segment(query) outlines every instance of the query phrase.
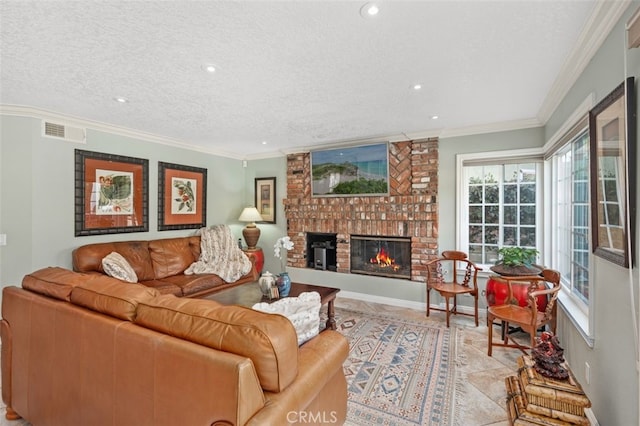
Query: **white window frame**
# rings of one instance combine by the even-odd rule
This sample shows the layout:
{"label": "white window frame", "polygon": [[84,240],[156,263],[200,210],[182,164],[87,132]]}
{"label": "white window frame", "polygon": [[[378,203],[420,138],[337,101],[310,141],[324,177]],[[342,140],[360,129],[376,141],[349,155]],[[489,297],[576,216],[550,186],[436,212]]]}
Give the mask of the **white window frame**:
{"label": "white window frame", "polygon": [[[592,238],[589,236],[589,300],[586,309],[583,301],[569,291],[566,287],[562,286],[558,299],[561,307],[569,319],[582,336],[589,347],[593,347],[595,342],[595,314],[594,309],[596,295],[594,277],[594,267],[595,261],[592,248]],[[579,123],[595,104],[595,95],[591,92],[574,111],[543,147],[546,156],[549,156],[560,147],[556,146],[574,126]],[[553,171],[552,157],[545,161],[545,174],[549,177],[546,181],[544,202],[545,206],[545,217],[550,218],[550,228],[553,232],[557,220],[551,207],[555,194],[552,175]],[[545,235],[546,253],[553,254],[554,235]],[[545,259],[552,267],[555,263],[554,258]],[[590,232],[594,231],[590,228]]]}
{"label": "white window frame", "polygon": [[[531,158],[541,157],[543,153],[542,148],[530,148],[524,149],[484,152],[467,154],[457,154],[456,157],[457,204],[456,209],[456,236],[457,246],[464,250],[465,246],[468,250],[469,245],[468,232],[460,232],[468,229],[469,220],[467,204],[468,196],[468,185],[464,178],[464,163],[469,160],[500,163],[501,161],[512,160],[522,158],[524,162],[531,162]],[[539,218],[541,223],[535,224],[538,229],[544,230],[545,217],[543,207],[541,192],[538,188],[536,195],[537,205],[536,217]],[[536,232],[536,247],[540,247],[542,257],[545,239],[544,232]],[[537,183],[540,188],[544,188],[544,164],[540,169]],[[478,265],[484,269],[479,275],[487,276],[492,274],[489,268],[490,264]]]}

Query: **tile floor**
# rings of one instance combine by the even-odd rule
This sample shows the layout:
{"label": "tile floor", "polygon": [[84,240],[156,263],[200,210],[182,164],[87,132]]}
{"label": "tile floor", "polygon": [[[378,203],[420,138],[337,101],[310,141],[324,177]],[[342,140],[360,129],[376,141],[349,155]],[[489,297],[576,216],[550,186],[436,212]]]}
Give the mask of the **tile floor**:
{"label": "tile floor", "polygon": [[[474,326],[473,318],[462,316],[452,316],[451,324],[463,329],[465,346],[466,363],[462,368],[461,372],[466,378],[462,395],[464,399],[461,425],[468,426],[505,426],[509,424],[506,411],[506,392],[504,382],[504,377],[515,374],[517,368],[516,359],[522,353],[516,349],[494,348],[493,357],[487,357],[487,329],[482,315],[479,328]],[[335,302],[337,307],[364,311],[369,310],[423,319],[426,315],[423,311],[338,297]],[[27,426],[30,424],[22,420],[9,421],[4,418],[5,406],[1,403],[0,416],[0,426]],[[444,313],[432,311],[430,319],[436,321],[444,321]],[[527,334],[522,334],[522,338],[527,338]],[[494,335],[498,330],[494,330]]]}

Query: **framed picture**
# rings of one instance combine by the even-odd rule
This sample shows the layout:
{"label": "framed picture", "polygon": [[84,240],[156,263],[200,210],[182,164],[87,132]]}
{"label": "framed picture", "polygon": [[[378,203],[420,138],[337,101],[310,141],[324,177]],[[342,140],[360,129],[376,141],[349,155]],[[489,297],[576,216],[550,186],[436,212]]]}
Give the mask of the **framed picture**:
{"label": "framed picture", "polygon": [[163,162],[158,162],[158,231],[190,229],[198,229],[206,226],[206,219],[207,169]]}
{"label": "framed picture", "polygon": [[315,151],[311,151],[312,196],[316,197],[320,196],[325,197],[336,196],[389,195],[388,158],[388,142],[374,144],[361,146]]}
{"label": "framed picture", "polygon": [[270,177],[266,178],[255,178],[255,205],[258,211],[261,215],[263,219],[262,223],[276,223],[276,207],[275,203],[276,197],[275,177]]}
{"label": "framed picture", "polygon": [[624,267],[629,267],[630,249],[633,254],[633,242],[636,198],[635,177],[636,116],[634,94],[634,80],[631,76],[593,108],[589,113],[590,143],[591,203],[592,238],[594,254]]}
{"label": "framed picture", "polygon": [[75,149],[75,236],[81,236],[148,231],[148,161],[149,160]]}

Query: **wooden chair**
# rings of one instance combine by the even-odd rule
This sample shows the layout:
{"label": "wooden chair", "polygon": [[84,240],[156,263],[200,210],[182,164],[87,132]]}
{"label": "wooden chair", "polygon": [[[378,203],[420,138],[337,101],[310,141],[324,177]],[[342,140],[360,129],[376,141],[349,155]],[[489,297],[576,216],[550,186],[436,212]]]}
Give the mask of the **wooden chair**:
{"label": "wooden chair", "polygon": [[[471,316],[475,317],[475,325],[478,326],[478,297],[477,274],[481,269],[469,260],[466,253],[458,251],[444,251],[441,257],[433,260],[427,263],[427,278],[426,282],[427,290],[426,316],[430,316],[430,309],[446,312],[446,324],[448,328],[450,324],[450,315],[455,314]],[[457,296],[463,294],[470,294],[474,299],[474,314],[459,312],[457,308]],[[446,305],[445,309],[431,307],[430,302],[430,294],[431,290],[437,291],[445,300]],[[458,282],[458,269],[463,269],[465,272],[461,282]],[[450,282],[445,281],[445,275],[451,274],[452,278]],[[453,306],[451,309],[450,299],[453,299]]]}
{"label": "wooden chair", "polygon": [[[544,326],[550,326],[551,330],[555,335],[556,329],[557,299],[560,288],[560,272],[550,269],[544,269],[539,276],[492,277],[497,280],[504,280],[508,286],[508,296],[503,305],[489,306],[487,310],[488,332],[488,356],[492,356],[492,346],[499,346],[517,348],[526,354],[526,350],[535,346],[537,330]],[[509,337],[509,333],[504,330],[509,330],[509,325],[517,326],[530,335],[530,347],[519,344],[513,339]],[[527,299],[527,306],[519,306],[518,301],[513,296],[513,283],[528,284]],[[503,321],[502,343],[493,342],[493,320]],[[547,296],[547,303],[544,311],[538,311],[537,297],[542,295]]]}

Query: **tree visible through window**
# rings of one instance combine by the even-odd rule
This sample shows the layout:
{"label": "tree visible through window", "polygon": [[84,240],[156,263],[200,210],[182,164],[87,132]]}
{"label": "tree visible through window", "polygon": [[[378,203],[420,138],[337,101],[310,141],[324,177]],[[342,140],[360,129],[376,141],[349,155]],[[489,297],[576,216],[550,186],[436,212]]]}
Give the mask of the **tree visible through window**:
{"label": "tree visible through window", "polygon": [[498,258],[498,249],[505,246],[515,246],[538,249],[539,234],[535,225],[539,222],[538,195],[539,184],[538,182],[540,163],[532,162],[530,163],[482,165],[464,166],[464,177],[466,184],[467,195],[465,208],[468,209],[468,245],[469,257],[473,262],[481,264],[494,264]]}

